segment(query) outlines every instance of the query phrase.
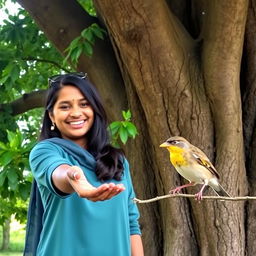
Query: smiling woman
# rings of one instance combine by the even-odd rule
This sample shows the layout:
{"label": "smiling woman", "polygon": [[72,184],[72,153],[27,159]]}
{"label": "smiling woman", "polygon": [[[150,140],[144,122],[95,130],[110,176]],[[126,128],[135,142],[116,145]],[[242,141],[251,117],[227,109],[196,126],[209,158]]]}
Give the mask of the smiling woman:
{"label": "smiling woman", "polygon": [[[129,170],[129,166],[122,151],[111,146],[108,137],[106,114],[98,94],[94,87],[85,77],[78,74],[66,74],[50,80],[51,84],[48,94],[40,139],[41,141],[35,146],[30,155],[30,161],[31,169],[35,179],[34,188],[30,205],[25,251],[25,255],[36,255],[41,256],[50,255],[81,256],[79,255],[110,256],[114,255],[125,256],[130,255],[143,256],[143,250],[138,222],[139,214],[137,207],[132,200],[135,196]],[[42,211],[39,215],[36,211],[40,206],[41,201]],[[34,216],[41,216],[41,219],[33,219]],[[36,229],[39,223],[44,223]]]}
{"label": "smiling woman", "polygon": [[93,124],[94,118],[94,114],[93,110],[88,101],[82,94],[79,89],[71,85],[72,86],[65,86],[60,90],[59,94],[58,99],[54,105],[53,112],[49,113],[53,126],[57,126],[61,133],[62,138],[66,139],[70,139],[78,144],[82,147],[87,148],[87,143],[85,134],[89,131]]}

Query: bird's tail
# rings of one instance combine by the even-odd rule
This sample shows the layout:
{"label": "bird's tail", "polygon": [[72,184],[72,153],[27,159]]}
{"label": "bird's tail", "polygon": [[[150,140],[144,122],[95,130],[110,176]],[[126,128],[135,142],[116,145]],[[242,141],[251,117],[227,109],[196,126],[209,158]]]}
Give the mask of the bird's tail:
{"label": "bird's tail", "polygon": [[213,189],[215,193],[216,192],[218,196],[222,196],[231,197],[225,189],[219,184],[217,188],[216,185]]}
{"label": "bird's tail", "polygon": [[218,183],[219,184],[209,184],[213,189],[215,193],[219,196],[227,197],[231,197],[222,186]]}

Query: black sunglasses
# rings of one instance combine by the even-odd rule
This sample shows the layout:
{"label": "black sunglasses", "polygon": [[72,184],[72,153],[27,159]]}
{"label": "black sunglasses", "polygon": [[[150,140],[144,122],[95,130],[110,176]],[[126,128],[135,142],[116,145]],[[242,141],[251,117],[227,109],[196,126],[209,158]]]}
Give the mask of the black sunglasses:
{"label": "black sunglasses", "polygon": [[70,72],[72,73],[61,74],[55,75],[48,78],[48,82],[49,86],[50,87],[54,85],[54,83],[59,82],[63,77],[68,76],[73,76],[77,77],[81,79],[87,79],[88,77],[87,73],[81,72]]}

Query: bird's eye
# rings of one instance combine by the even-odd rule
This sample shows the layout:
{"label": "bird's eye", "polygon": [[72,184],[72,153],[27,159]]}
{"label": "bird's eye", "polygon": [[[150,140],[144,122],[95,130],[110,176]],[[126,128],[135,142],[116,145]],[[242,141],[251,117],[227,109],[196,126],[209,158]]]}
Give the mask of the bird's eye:
{"label": "bird's eye", "polygon": [[178,144],[178,141],[172,140],[174,141],[170,141],[170,144],[174,145]]}

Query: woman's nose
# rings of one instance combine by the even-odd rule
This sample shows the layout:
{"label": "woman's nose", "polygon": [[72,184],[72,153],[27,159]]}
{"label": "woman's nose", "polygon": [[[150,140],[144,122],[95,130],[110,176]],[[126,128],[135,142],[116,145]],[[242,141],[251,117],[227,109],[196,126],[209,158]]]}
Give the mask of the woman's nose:
{"label": "woman's nose", "polygon": [[77,118],[81,116],[82,114],[81,109],[79,107],[75,107],[71,110],[70,115],[72,117],[73,117]]}

